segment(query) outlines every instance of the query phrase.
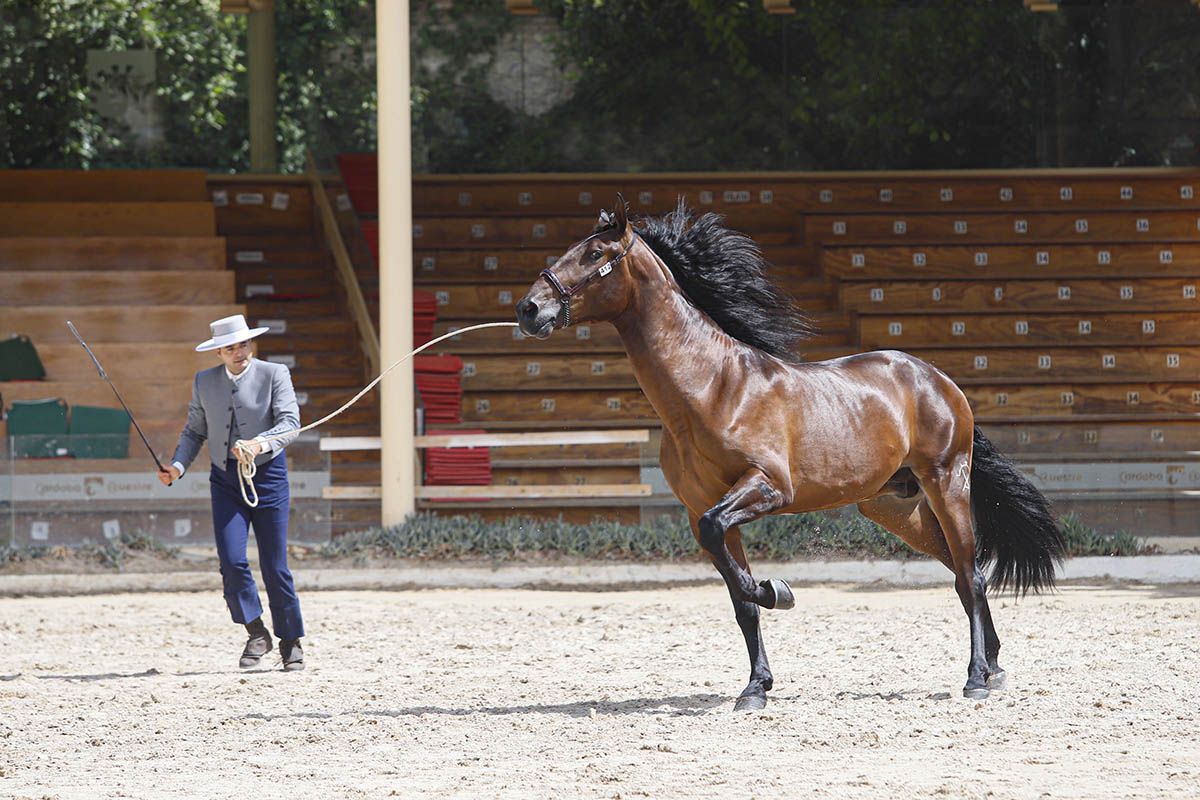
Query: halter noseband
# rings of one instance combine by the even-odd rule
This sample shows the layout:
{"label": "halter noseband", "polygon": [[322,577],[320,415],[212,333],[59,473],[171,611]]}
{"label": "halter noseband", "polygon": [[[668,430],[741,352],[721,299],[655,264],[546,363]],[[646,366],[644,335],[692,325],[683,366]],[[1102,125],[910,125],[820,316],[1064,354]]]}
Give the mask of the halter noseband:
{"label": "halter noseband", "polygon": [[570,287],[565,287],[550,267],[542,270],[540,274],[559,295],[559,301],[562,307],[560,312],[563,316],[564,320],[561,327],[569,327],[571,323],[570,316],[570,304],[571,298],[578,294],[589,285],[611,273],[614,267],[622,261],[637,241],[638,235],[634,229],[628,246],[617,256],[586,276],[578,283]]}

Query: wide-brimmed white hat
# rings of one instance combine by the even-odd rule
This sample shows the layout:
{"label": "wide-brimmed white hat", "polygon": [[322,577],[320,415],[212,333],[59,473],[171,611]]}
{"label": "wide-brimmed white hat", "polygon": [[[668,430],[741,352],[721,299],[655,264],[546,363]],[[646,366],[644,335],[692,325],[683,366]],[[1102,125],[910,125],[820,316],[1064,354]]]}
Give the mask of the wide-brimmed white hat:
{"label": "wide-brimmed white hat", "polygon": [[268,327],[249,328],[243,315],[239,314],[217,320],[210,324],[212,338],[196,346],[195,350],[199,352],[215,350],[227,346],[254,338],[268,331]]}

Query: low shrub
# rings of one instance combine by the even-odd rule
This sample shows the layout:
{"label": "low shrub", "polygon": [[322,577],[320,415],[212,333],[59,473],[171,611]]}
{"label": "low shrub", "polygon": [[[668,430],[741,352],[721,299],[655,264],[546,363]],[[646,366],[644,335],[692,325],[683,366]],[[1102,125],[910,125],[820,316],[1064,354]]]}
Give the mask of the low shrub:
{"label": "low shrub", "polygon": [[[683,515],[662,515],[640,525],[601,521],[583,525],[558,519],[512,517],[490,522],[475,515],[449,516],[419,513],[397,527],[373,528],[340,536],[319,548],[319,554],[329,558],[354,558],[381,557],[430,559],[485,558],[499,561],[550,556],[601,559],[679,559],[696,557],[700,552]],[[893,558],[924,557],[865,517],[849,512],[816,512],[798,515],[769,517],[743,526],[743,541],[748,557],[757,560],[785,560],[809,558]],[[1061,519],[1070,555],[1130,555],[1150,551],[1142,540],[1124,531],[1106,535],[1084,524],[1071,513]]]}

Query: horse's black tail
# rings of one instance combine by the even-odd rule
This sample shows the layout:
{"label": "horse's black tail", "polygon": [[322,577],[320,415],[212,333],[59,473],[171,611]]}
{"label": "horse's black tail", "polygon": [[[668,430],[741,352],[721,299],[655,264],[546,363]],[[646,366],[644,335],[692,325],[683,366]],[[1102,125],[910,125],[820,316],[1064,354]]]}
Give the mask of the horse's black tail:
{"label": "horse's black tail", "polygon": [[972,509],[974,513],[978,564],[983,565],[995,560],[989,583],[995,591],[1010,586],[1018,596],[1054,587],[1056,565],[1061,565],[1066,548],[1064,536],[1052,515],[1046,497],[975,427],[974,432],[974,451],[971,475]]}

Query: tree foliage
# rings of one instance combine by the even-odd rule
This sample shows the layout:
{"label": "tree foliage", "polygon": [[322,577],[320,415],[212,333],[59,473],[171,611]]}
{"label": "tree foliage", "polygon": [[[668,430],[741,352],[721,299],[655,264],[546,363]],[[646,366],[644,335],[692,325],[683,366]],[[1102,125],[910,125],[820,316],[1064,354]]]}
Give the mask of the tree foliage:
{"label": "tree foliage", "polygon": [[[216,169],[237,168],[246,159],[244,77],[239,39],[244,37],[244,20],[219,13],[217,1],[198,3],[193,0],[7,0],[0,11],[0,160],[12,167],[74,167],[153,164],[195,165]],[[92,105],[86,72],[87,50],[144,49],[155,50],[157,78],[156,98],[164,125],[164,143],[150,151],[134,148],[118,121],[102,119]]]}
{"label": "tree foliage", "polygon": [[[411,0],[414,166],[428,172],[639,170],[887,169],[1198,163],[1196,124],[1200,114],[1200,63],[1192,55],[1200,30],[1200,13],[1187,0],[1064,2],[1057,14],[1033,14],[1017,2],[926,0],[793,0],[794,15],[768,16],[758,0],[539,0],[541,18],[513,18],[498,0]],[[217,170],[247,168],[246,18],[221,14],[216,0],[7,0],[0,4],[0,164],[14,166],[195,165]],[[301,169],[306,145],[327,153],[376,148],[373,0],[281,0],[277,3],[278,133],[282,168]],[[90,103],[85,67],[87,49],[145,48],[155,51],[163,142],[153,149],[138,145],[118,121],[102,119]],[[502,97],[537,92],[548,70],[529,66],[549,47],[555,58],[551,76],[569,88],[549,111]]]}

